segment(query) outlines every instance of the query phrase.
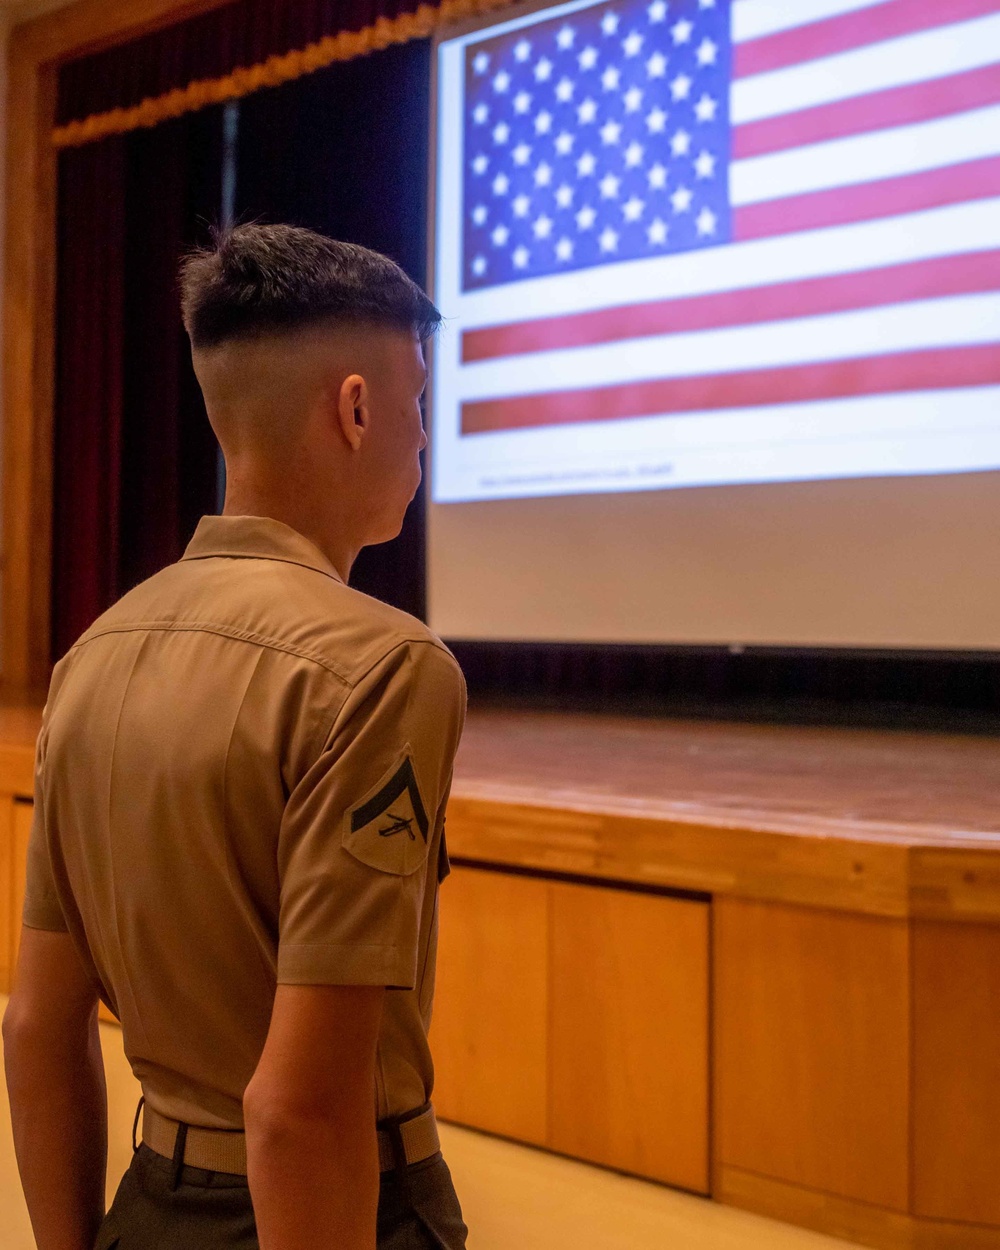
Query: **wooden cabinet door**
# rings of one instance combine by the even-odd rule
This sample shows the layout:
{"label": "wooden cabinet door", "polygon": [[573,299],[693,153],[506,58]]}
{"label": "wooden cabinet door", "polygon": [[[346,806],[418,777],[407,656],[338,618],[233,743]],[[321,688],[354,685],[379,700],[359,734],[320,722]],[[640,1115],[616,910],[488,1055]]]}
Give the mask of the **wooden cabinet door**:
{"label": "wooden cabinet door", "polygon": [[1000,1226],[1000,1003],[1000,926],[985,924],[919,921],[913,927],[914,1029],[914,1208],[917,1215],[929,1218]]}
{"label": "wooden cabinet door", "polygon": [[709,1192],[709,904],[654,894],[555,882],[551,887],[552,926],[549,1145],[558,1151],[703,1193]]}
{"label": "wooden cabinet door", "polygon": [[730,1188],[727,1169],[739,1169],[741,1184],[751,1175],[903,1213],[909,1206],[910,984],[909,934],[907,921],[724,898],[714,903],[716,1114],[716,1139],[722,1191]]}
{"label": "wooden cabinet door", "polygon": [[430,1039],[435,1061],[436,1077],[433,1100],[440,1117],[535,1144],[545,1144],[547,1134],[548,882],[523,876],[456,866],[441,887],[437,979]]}

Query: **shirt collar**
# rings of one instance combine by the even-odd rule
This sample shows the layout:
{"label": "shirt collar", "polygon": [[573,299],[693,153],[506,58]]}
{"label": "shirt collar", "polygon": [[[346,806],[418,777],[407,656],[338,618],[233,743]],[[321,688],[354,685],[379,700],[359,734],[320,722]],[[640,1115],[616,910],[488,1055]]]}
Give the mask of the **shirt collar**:
{"label": "shirt collar", "polygon": [[343,583],[343,579],[329,560],[313,542],[287,524],[270,517],[246,515],[203,515],[180,560],[221,556],[281,560],[317,570]]}

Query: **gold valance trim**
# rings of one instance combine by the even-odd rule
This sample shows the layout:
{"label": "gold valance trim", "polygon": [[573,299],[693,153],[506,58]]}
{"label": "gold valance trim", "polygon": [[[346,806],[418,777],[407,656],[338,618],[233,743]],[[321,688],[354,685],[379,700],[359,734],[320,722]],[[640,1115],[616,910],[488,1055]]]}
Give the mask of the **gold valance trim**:
{"label": "gold valance trim", "polygon": [[444,0],[438,5],[422,4],[413,12],[390,18],[381,17],[363,30],[330,35],[301,49],[271,57],[252,67],[238,67],[225,77],[199,80],[129,108],[117,108],[57,127],[51,134],[55,148],[79,146],[115,134],[151,126],[202,108],[236,99],[266,87],[279,85],[338,62],[431,34],[439,26],[506,6],[511,0]]}

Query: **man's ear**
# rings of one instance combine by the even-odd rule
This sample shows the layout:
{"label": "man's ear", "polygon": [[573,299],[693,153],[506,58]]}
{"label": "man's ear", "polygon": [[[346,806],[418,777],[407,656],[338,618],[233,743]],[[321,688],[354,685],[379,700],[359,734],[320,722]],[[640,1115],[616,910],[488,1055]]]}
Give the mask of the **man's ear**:
{"label": "man's ear", "polygon": [[363,438],[369,426],[368,392],[367,385],[363,377],[355,373],[345,378],[339,390],[337,409],[341,429],[345,439],[355,452],[360,450]]}

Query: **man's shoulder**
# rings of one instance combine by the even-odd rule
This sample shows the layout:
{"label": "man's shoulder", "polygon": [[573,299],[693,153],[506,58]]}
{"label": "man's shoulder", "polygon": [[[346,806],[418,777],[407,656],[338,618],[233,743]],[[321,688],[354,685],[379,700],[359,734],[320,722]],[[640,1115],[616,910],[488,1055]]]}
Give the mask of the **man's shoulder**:
{"label": "man's shoulder", "polygon": [[95,620],[75,642],[72,650],[101,635],[138,631],[200,630],[230,636],[237,642],[276,647],[314,661],[351,687],[391,654],[405,648],[453,669],[461,681],[461,670],[451,650],[424,622],[404,611],[314,569],[283,561],[239,559],[223,561],[177,561],[128,591]]}

